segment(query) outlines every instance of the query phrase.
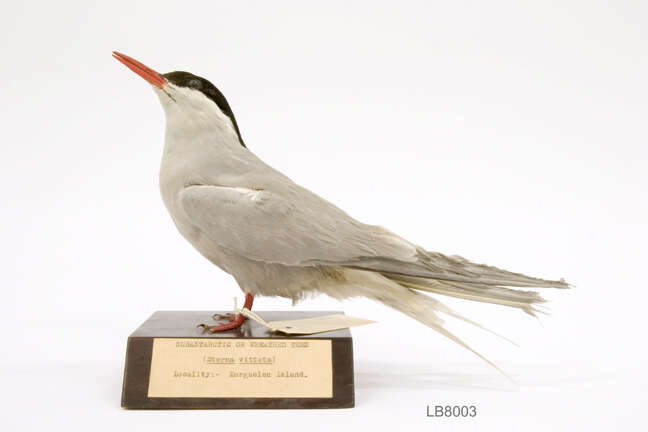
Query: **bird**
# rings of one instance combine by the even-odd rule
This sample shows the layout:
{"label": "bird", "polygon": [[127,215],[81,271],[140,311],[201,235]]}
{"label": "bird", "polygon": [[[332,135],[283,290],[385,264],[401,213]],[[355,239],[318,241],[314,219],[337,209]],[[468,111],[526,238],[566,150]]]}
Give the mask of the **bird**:
{"label": "bird", "polygon": [[[470,261],[462,257],[430,251],[395,234],[381,226],[362,223],[328,201],[294,182],[288,177],[264,162],[249,149],[244,141],[233,112],[224,95],[207,79],[182,70],[161,74],[125,54],[113,51],[114,57],[150,84],[158,97],[166,117],[165,137],[159,179],[162,199],[178,231],[205,258],[233,277],[245,295],[244,308],[251,309],[255,296],[277,296],[291,299],[294,303],[321,292],[338,300],[356,297],[365,297],[382,303],[413,318],[467,349],[500,371],[497,366],[447,329],[442,314],[485,328],[455,311],[434,297],[440,295],[516,308],[532,316],[543,311],[544,298],[534,289],[543,288],[565,289],[571,286],[563,279],[545,280]],[[214,333],[236,329],[247,319],[242,313],[219,315],[217,325],[200,324],[205,330]]]}

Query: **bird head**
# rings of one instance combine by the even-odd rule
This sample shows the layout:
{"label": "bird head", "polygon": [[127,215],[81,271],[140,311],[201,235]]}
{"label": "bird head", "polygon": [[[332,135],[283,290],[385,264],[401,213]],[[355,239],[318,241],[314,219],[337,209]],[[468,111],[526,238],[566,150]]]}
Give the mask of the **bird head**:
{"label": "bird head", "polygon": [[158,96],[165,112],[168,123],[185,125],[193,123],[203,127],[219,128],[226,132],[235,133],[241,145],[245,147],[234,115],[224,95],[209,81],[201,77],[188,72],[178,71],[161,74],[128,56],[117,52],[112,52],[114,57],[153,86],[153,88]]}

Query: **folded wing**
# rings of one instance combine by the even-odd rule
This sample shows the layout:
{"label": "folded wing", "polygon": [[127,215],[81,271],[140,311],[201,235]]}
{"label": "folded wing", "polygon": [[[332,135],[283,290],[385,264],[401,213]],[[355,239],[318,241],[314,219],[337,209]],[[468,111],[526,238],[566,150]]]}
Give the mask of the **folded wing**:
{"label": "folded wing", "polygon": [[[501,304],[510,303],[514,300],[518,304],[520,291],[513,292],[495,287],[567,288],[568,284],[562,280],[548,280],[531,277],[482,264],[476,264],[458,256],[450,256],[425,250],[378,226],[362,224],[332,204],[304,189],[297,187],[281,194],[259,189],[235,187],[197,185],[184,188],[180,197],[183,208],[192,223],[212,241],[249,259],[295,266],[321,265],[354,268],[378,272],[403,285],[413,288],[482,301],[496,301]],[[528,297],[528,301],[533,304],[540,299]]]}
{"label": "folded wing", "polygon": [[247,258],[272,263],[279,263],[287,265],[315,265],[319,263],[341,263],[367,259],[383,259],[406,265],[417,265],[417,247],[380,227],[360,223],[330,203],[303,189],[296,189],[288,197],[269,191],[238,187],[198,185],[187,187],[180,192],[180,202],[191,223],[214,242]]}

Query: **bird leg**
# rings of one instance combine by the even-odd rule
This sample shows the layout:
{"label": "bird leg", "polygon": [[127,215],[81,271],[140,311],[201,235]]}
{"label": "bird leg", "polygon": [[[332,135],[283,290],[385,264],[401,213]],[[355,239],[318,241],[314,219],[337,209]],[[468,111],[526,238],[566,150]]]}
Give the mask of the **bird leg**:
{"label": "bird leg", "polygon": [[[218,325],[210,326],[204,324],[200,324],[199,327],[201,327],[205,330],[214,333],[234,329],[240,327],[244,323],[247,318],[242,314],[237,314],[229,313],[227,314],[215,314],[213,318],[220,319],[227,319],[230,323],[219,323]],[[251,309],[253,304],[254,296],[247,292],[243,308]]]}

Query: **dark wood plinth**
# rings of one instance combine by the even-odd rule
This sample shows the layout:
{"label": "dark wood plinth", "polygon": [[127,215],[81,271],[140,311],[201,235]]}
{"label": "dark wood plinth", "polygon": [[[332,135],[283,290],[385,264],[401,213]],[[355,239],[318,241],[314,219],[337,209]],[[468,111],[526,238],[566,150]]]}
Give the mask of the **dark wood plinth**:
{"label": "dark wood plinth", "polygon": [[[141,409],[284,409],[311,408],[348,408],[354,406],[353,350],[351,333],[348,329],[311,335],[291,336],[273,332],[251,320],[247,320],[241,328],[214,334],[206,333],[196,326],[201,323],[214,324],[212,316],[215,312],[197,311],[157,311],[128,337],[121,406],[126,408]],[[302,340],[306,339],[331,340],[332,368],[332,397],[311,398],[289,397],[148,397],[149,384],[154,338],[186,338],[202,340],[217,339],[289,339]],[[266,321],[300,319],[342,313],[337,311],[254,311]]]}

